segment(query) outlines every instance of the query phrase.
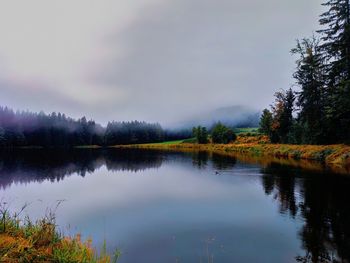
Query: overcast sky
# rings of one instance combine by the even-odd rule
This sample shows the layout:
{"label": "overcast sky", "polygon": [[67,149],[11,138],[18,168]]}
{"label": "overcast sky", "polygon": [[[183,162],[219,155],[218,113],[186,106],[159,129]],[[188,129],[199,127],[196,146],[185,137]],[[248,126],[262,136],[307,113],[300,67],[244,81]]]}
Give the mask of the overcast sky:
{"label": "overcast sky", "polygon": [[294,66],[294,59],[289,52],[294,46],[296,39],[311,35],[318,27],[318,16],[321,12],[321,0],[132,0],[30,0],[0,0],[0,104],[16,109],[47,112],[60,111],[76,118],[84,115],[102,123],[112,120],[129,120],[134,119],[159,122],[166,124],[182,120],[190,115],[197,115],[206,110],[235,105],[244,105],[256,109],[267,107],[272,101],[274,90],[289,88],[293,83],[291,76]]}

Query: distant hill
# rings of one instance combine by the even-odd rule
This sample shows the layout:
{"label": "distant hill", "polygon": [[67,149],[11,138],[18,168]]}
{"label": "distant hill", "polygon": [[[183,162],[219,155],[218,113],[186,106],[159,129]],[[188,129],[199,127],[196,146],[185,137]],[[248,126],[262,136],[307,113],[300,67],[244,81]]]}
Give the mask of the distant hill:
{"label": "distant hill", "polygon": [[258,127],[259,125],[260,112],[249,108],[244,106],[232,106],[220,108],[210,111],[203,112],[197,115],[195,115],[182,122],[175,125],[180,128],[187,128],[199,125],[208,127],[209,128],[215,123],[219,121],[228,126],[235,127]]}

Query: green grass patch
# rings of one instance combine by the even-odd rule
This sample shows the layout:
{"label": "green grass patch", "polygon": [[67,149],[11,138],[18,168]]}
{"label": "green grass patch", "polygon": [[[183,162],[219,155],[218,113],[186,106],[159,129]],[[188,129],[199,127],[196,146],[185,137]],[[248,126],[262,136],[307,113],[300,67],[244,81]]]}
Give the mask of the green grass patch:
{"label": "green grass patch", "polygon": [[191,138],[183,140],[182,144],[183,143],[196,143],[196,141],[197,143],[196,138]]}
{"label": "green grass patch", "polygon": [[188,138],[190,139],[186,139],[178,140],[168,141],[156,143],[151,143],[149,144],[156,145],[174,145],[184,143],[195,143],[195,138]]}
{"label": "green grass patch", "polygon": [[248,136],[255,136],[260,134],[259,132],[259,128],[255,127],[251,127],[253,128],[234,128],[233,130],[237,135]]}

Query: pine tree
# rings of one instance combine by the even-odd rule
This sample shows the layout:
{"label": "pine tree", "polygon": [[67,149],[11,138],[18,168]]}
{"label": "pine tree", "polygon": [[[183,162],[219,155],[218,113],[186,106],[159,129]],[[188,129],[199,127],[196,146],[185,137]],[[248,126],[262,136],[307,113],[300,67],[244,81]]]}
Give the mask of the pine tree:
{"label": "pine tree", "polygon": [[193,130],[193,135],[196,139],[197,143],[201,144],[205,144],[208,143],[208,133],[206,127],[199,126],[197,127],[193,127],[192,132]]}
{"label": "pine tree", "polygon": [[328,62],[328,102],[327,113],[332,127],[337,127],[335,136],[335,140],[341,142],[346,141],[350,142],[350,0],[330,0],[323,4],[329,10],[322,14],[319,23],[326,28],[318,31],[322,36],[323,43],[321,47]]}
{"label": "pine tree", "polygon": [[268,109],[264,109],[260,119],[259,128],[259,132],[269,136],[271,135],[271,128],[273,120],[272,115],[272,114]]}
{"label": "pine tree", "polygon": [[200,134],[200,138],[199,143],[205,144],[208,143],[208,133],[206,127],[202,127],[201,130]]}
{"label": "pine tree", "polygon": [[325,119],[325,104],[327,100],[326,98],[325,85],[325,73],[324,60],[322,54],[319,49],[319,40],[314,37],[310,39],[304,39],[300,41],[297,41],[297,46],[291,52],[294,54],[299,55],[299,59],[296,61],[297,67],[296,72],[292,75],[296,80],[297,85],[300,87],[301,91],[297,93],[297,104],[300,108],[298,124],[303,129],[301,139],[301,143],[314,144],[320,144],[325,143],[328,131]]}

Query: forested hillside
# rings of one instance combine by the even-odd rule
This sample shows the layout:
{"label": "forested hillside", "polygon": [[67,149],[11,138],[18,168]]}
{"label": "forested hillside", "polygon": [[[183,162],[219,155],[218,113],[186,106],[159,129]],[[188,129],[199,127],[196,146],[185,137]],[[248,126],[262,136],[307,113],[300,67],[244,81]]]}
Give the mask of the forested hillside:
{"label": "forested hillside", "polygon": [[40,146],[41,147],[61,147],[65,148],[70,147],[86,145],[91,145],[108,146],[118,144],[131,144],[136,143],[159,142],[164,140],[168,140],[188,138],[191,134],[191,131],[169,131],[164,129],[157,123],[153,124],[139,121],[125,122],[109,122],[106,128],[92,120],[88,120],[84,117],[77,120],[72,119],[64,114],[58,113],[44,114],[43,112],[39,113],[25,112],[16,112],[6,107],[0,107],[0,147]]}

